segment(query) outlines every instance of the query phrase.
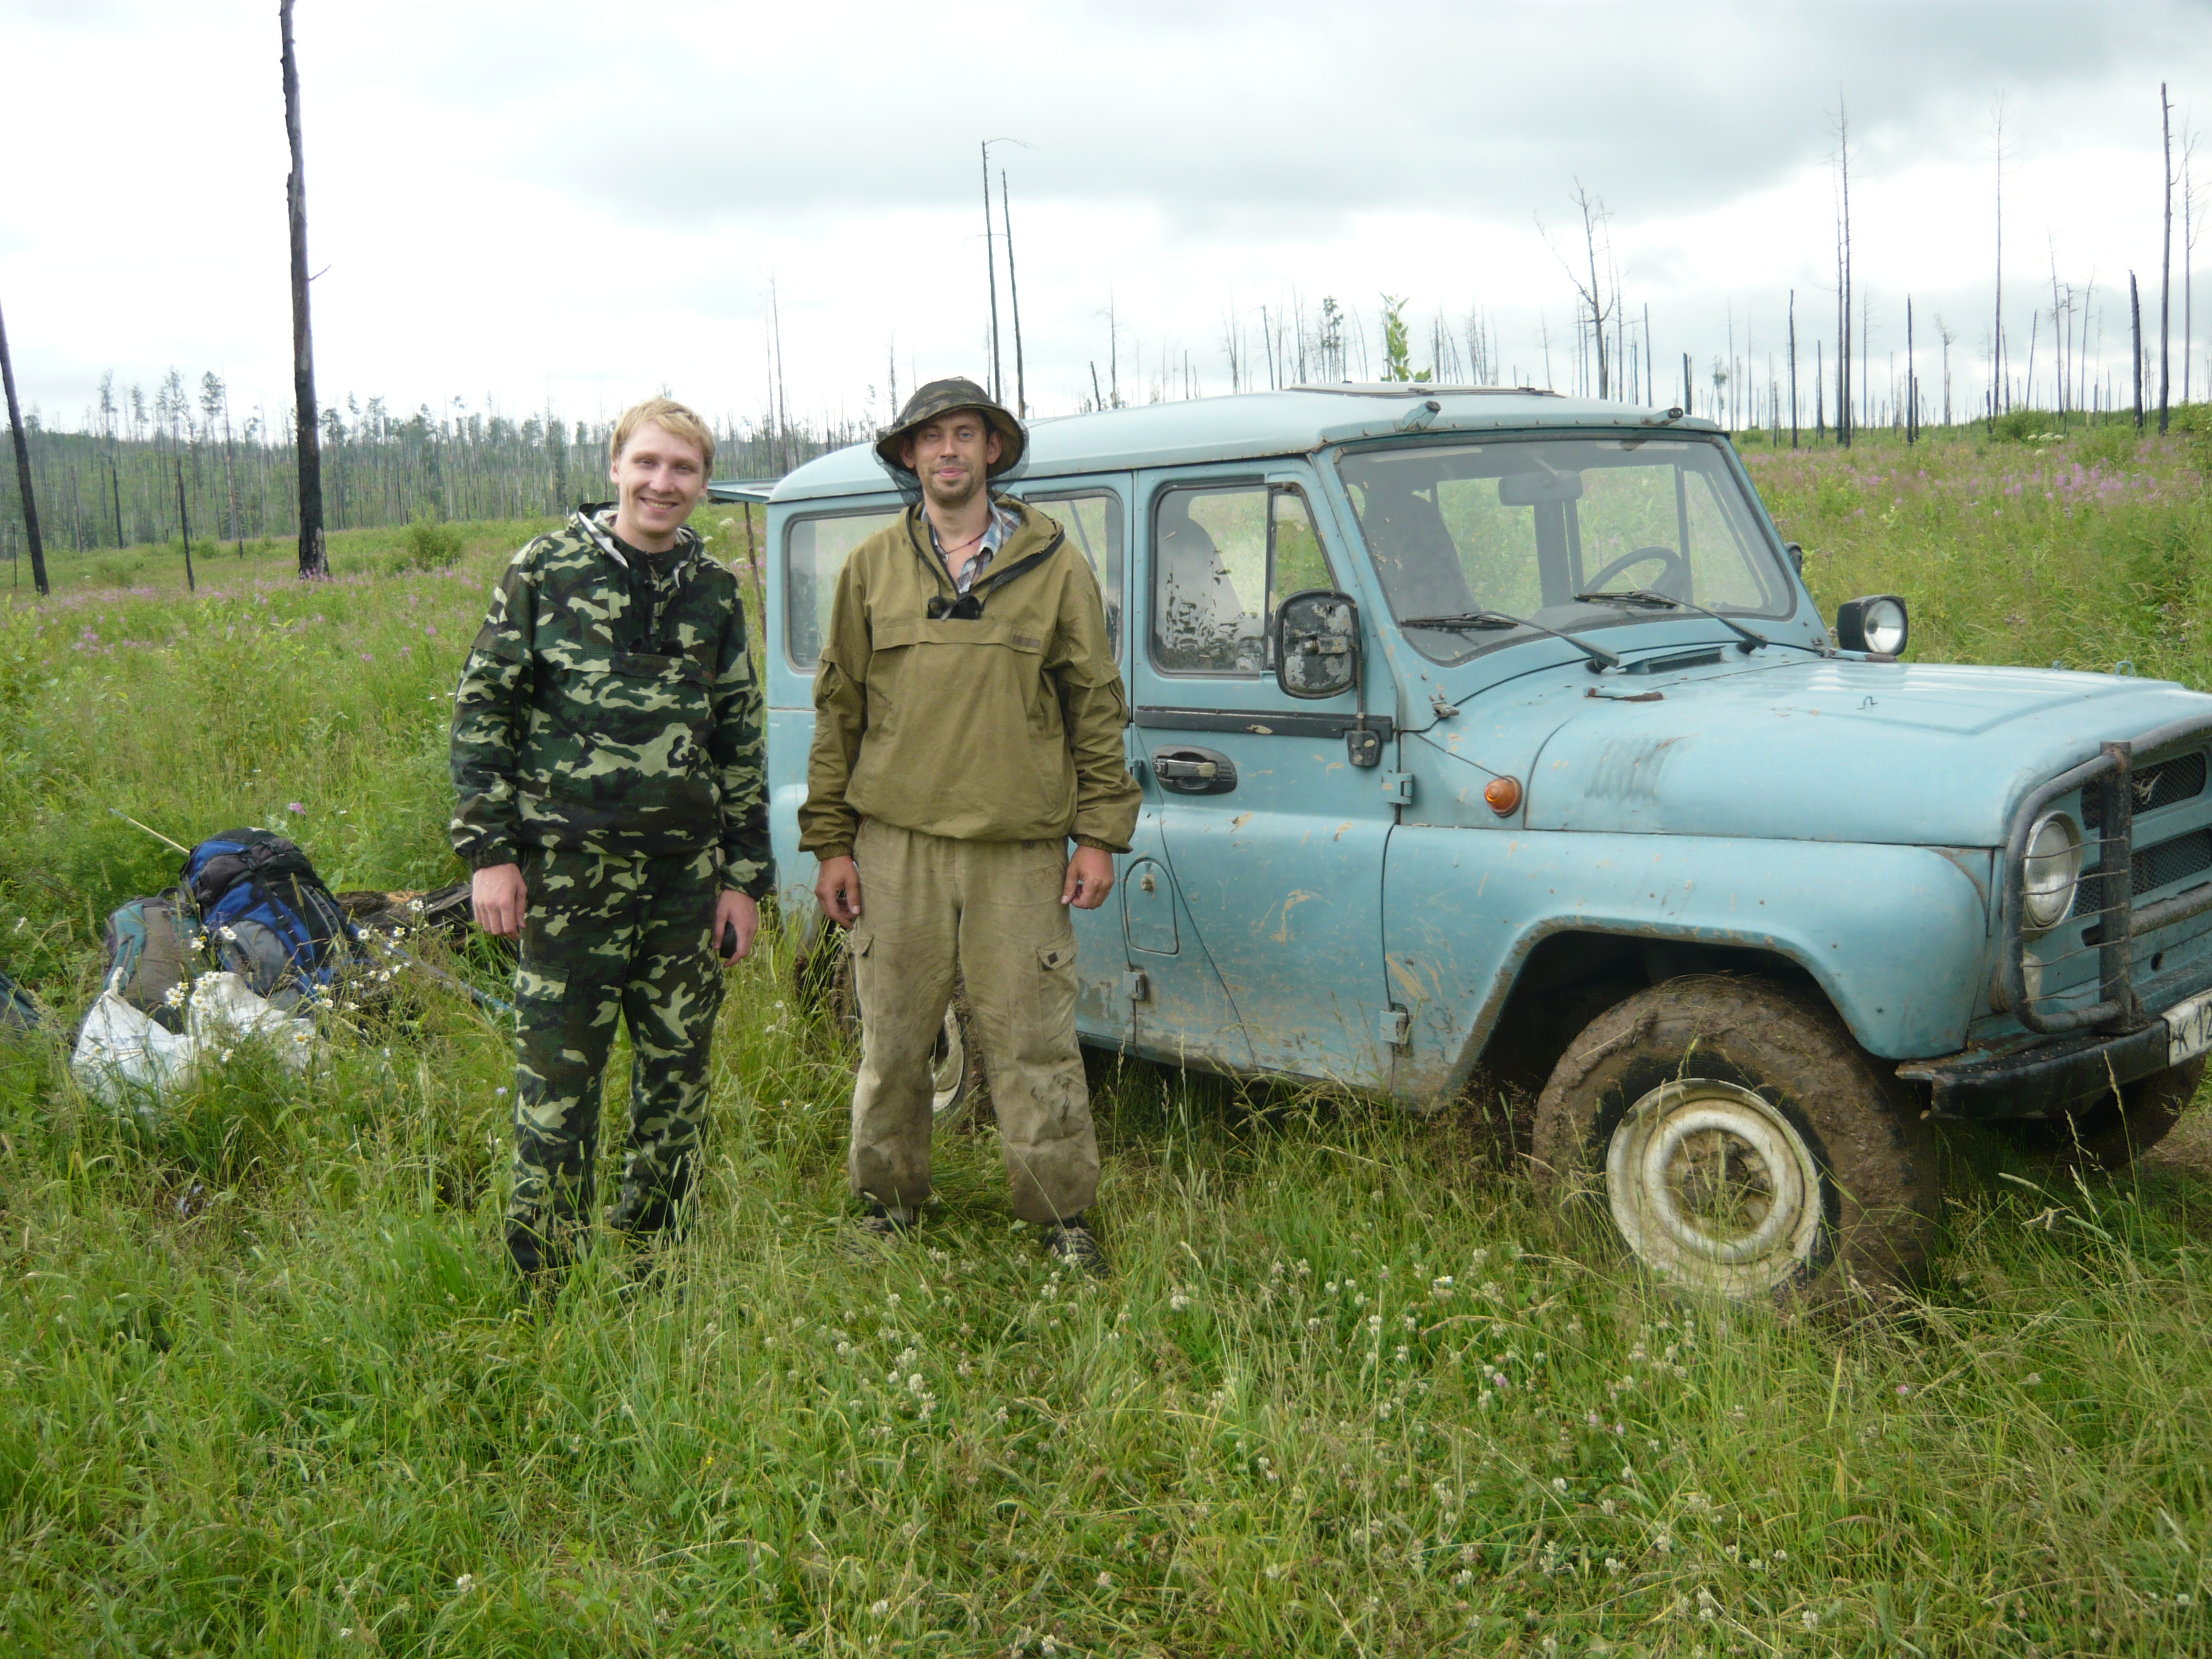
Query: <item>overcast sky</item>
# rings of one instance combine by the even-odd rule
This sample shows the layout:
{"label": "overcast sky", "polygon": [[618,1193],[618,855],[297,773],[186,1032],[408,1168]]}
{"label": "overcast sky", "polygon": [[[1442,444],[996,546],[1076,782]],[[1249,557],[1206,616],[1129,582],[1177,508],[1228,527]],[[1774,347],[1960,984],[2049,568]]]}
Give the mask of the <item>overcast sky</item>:
{"label": "overcast sky", "polygon": [[[1404,295],[1421,364],[1432,317],[1484,309],[1518,379],[1568,383],[1575,297],[1558,255],[1580,252],[1576,181],[1601,200],[1630,315],[1648,310],[1662,381],[1750,342],[1762,375],[1795,287],[1808,396],[1814,338],[1832,350],[1836,108],[1850,114],[1857,283],[1871,301],[1875,377],[1904,346],[1906,293],[1920,320],[1923,385],[1938,381],[1933,319],[1948,324],[1960,401],[1985,386],[1996,247],[1994,109],[2006,105],[2006,327],[2017,375],[2037,331],[2038,381],[2048,376],[2052,275],[2095,295],[2119,376],[2131,268],[2154,329],[2160,248],[2159,82],[2170,83],[2176,124],[2212,128],[2212,3],[1914,4],[1231,4],[1188,0],[978,7],[300,0],[318,382],[324,396],[599,418],[661,386],[714,414],[750,418],[764,406],[771,283],[793,414],[882,419],[889,380],[987,372],[989,322],[978,141],[1010,185],[1031,409],[1069,410],[1118,356],[1123,396],[1142,397],[1166,360],[1211,392],[1229,390],[1224,324],[1336,295],[1374,332],[1379,295]],[[104,368],[149,389],[169,368],[227,377],[237,406],[276,411],[290,398],[283,118],[276,0],[0,0],[7,131],[0,163],[0,294],[21,395],[55,424],[76,424]],[[2181,233],[2176,218],[2175,380],[2179,394]],[[2197,319],[2198,396],[2212,317]]]}

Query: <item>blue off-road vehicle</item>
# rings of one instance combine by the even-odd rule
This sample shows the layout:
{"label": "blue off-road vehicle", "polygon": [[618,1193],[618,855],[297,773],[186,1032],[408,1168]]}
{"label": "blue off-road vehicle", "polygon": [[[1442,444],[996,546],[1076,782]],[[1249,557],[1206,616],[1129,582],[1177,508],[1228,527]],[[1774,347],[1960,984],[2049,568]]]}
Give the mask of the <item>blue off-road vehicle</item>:
{"label": "blue off-road vehicle", "polygon": [[[1486,1076],[1536,1091],[1533,1159],[1546,1189],[1595,1214],[1656,1273],[1738,1297],[1907,1274],[1929,1251],[1939,1201],[1933,1121],[2043,1121],[2105,1152],[2154,1138],[2191,1097],[2212,1037],[2212,697],[2131,678],[1905,663],[1905,603],[1879,595],[1844,605],[1831,632],[1723,433],[1695,418],[1525,391],[1392,385],[1304,388],[1040,421],[1010,489],[1058,519],[1097,571],[1133,706],[1127,753],[1146,805],[1109,905],[1078,916],[1080,1033],[1089,1042],[1180,1066],[1334,1082],[1435,1109]],[[905,505],[870,451],[860,447],[810,463],[766,491],[771,805],[782,904],[813,933],[815,865],[795,845],[811,724],[810,684],[842,557]],[[958,1092],[958,1023],[948,1021],[946,1098]]]}

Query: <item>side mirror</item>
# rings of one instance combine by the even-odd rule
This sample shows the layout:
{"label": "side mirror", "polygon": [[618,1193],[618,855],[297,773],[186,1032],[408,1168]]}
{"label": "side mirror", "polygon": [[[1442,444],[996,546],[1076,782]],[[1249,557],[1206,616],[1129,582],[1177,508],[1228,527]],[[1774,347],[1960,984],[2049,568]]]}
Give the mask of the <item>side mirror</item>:
{"label": "side mirror", "polygon": [[1804,568],[1804,550],[1801,544],[1792,541],[1784,544],[1784,551],[1794,572],[1802,580]]}
{"label": "side mirror", "polygon": [[1296,594],[1281,603],[1275,620],[1273,641],[1277,684],[1286,695],[1304,700],[1334,697],[1353,689],[1359,679],[1359,629],[1356,602],[1346,594],[1326,590],[1312,590]]}
{"label": "side mirror", "polygon": [[1839,648],[1893,659],[1904,653],[1909,636],[1909,618],[1905,599],[1893,594],[1863,597],[1842,604],[1838,609],[1835,627],[1836,643]]}

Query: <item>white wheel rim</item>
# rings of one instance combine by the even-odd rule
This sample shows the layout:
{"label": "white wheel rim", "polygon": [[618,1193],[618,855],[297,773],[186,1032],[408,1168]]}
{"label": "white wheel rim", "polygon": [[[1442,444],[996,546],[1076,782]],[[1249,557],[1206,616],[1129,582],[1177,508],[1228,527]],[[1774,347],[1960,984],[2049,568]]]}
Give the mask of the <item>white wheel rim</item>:
{"label": "white wheel rim", "polygon": [[968,1084],[968,1059],[965,1050],[964,1039],[957,1010],[949,1006],[945,1014],[941,1055],[933,1053],[931,1063],[933,1115],[940,1118],[960,1105],[966,1097]]}
{"label": "white wheel rim", "polygon": [[1823,1179],[1819,1164],[1796,1129],[1777,1108],[1751,1090],[1716,1079],[1688,1079],[1663,1084],[1638,1100],[1613,1132],[1607,1158],[1608,1201],[1615,1224],[1631,1250],[1656,1273],[1687,1285],[1735,1297],[1768,1292],[1792,1279],[1812,1256],[1823,1226]]}

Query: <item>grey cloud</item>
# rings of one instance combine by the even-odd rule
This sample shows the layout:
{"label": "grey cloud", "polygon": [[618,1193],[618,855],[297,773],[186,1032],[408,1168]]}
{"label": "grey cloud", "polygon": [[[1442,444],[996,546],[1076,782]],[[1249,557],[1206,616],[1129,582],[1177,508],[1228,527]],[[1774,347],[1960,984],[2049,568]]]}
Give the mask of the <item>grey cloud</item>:
{"label": "grey cloud", "polygon": [[[1664,214],[1703,209],[1775,181],[1833,148],[1829,113],[1841,91],[1868,162],[1909,160],[1932,138],[1980,131],[1995,94],[2006,89],[2034,140],[2062,133],[2116,71],[2155,60],[2199,70],[2208,63],[2201,4],[2153,3],[2121,10],[2016,4],[1852,7],[1829,13],[1756,7],[1267,9],[1192,6],[1092,12],[1048,25],[1030,16],[977,43],[968,63],[902,37],[902,51],[855,39],[848,13],[824,12],[821,32],[746,69],[743,51],[723,44],[648,86],[637,66],[601,87],[589,33],[565,61],[537,41],[541,86],[507,112],[510,177],[568,186],[619,218],[675,222],[965,205],[979,193],[975,142],[982,131],[1019,136],[1032,146],[1002,153],[1018,200],[1143,205],[1165,212],[1177,234],[1239,237],[1294,212],[1300,236],[1329,234],[1358,210],[1429,207],[1462,217],[1522,219],[1533,205],[1559,202],[1575,175],[1623,212]],[[614,125],[649,107],[663,144],[653,167],[609,138],[609,124],[573,119],[579,98],[600,101]]]}

